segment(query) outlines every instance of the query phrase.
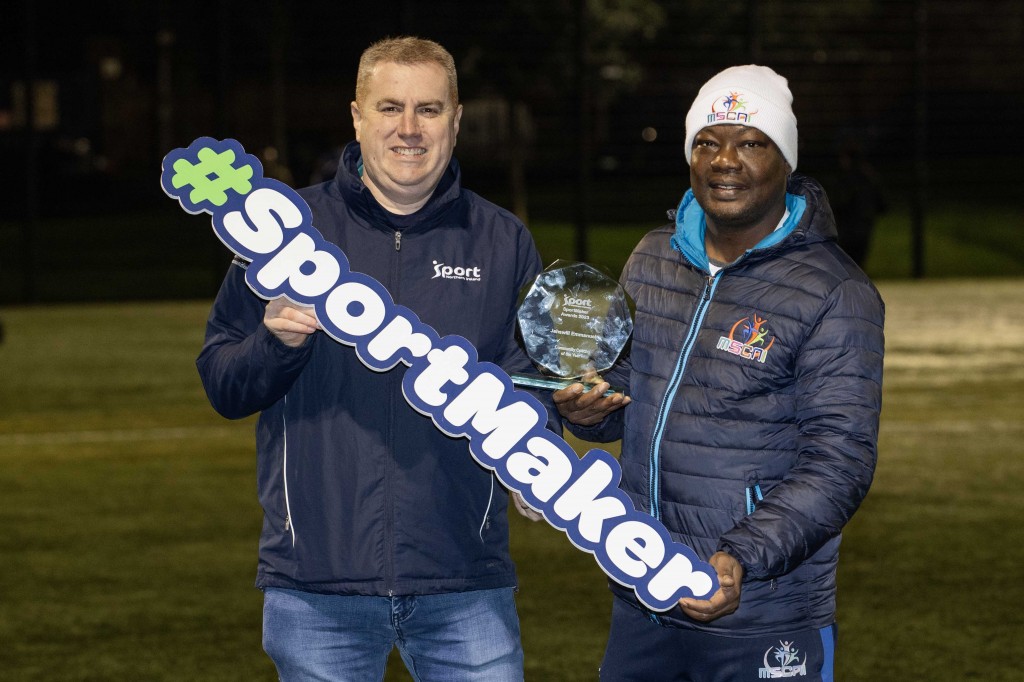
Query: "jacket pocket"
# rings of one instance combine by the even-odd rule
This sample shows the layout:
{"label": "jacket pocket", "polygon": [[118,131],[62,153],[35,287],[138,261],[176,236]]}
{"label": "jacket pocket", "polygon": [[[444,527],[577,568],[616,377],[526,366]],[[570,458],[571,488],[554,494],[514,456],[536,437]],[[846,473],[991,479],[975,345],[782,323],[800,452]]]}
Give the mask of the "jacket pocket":
{"label": "jacket pocket", "polygon": [[763,494],[759,483],[755,482],[754,483],[748,484],[745,490],[745,499],[746,513],[750,514],[754,512],[758,503],[763,500]]}

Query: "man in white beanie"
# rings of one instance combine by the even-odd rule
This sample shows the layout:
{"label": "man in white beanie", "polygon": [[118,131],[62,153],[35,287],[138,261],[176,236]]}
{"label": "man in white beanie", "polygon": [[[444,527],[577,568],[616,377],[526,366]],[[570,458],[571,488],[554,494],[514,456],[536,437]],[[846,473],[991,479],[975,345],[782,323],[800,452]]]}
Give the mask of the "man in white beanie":
{"label": "man in white beanie", "polygon": [[637,507],[662,520],[674,539],[687,544],[716,568],[721,588],[707,600],[683,599],[670,612],[648,612],[629,590],[615,584],[611,631],[601,670],[601,680],[682,680],[712,682],[785,677],[832,681],[836,626],[836,571],[841,531],[868,492],[876,462],[882,374],[884,305],[872,283],[836,243],[836,229],[826,195],[817,182],[794,174],[798,158],[797,124],[787,80],[765,66],[745,65],[722,70],[701,88],[686,117],[686,151],[691,183],[670,224],[651,232],[635,247],[621,280],[638,305],[631,355],[605,377],[608,383],[628,386],[630,399],[604,397],[605,381],[585,394],[580,383],[554,394],[569,428],[586,441],[621,441],[622,486]]}

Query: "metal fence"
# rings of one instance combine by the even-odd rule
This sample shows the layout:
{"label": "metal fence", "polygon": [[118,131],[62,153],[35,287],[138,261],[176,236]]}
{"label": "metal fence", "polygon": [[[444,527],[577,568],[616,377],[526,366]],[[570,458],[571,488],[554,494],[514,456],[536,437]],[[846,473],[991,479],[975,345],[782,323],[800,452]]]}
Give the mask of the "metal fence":
{"label": "metal fence", "polygon": [[[1011,165],[1024,154],[1024,129],[1014,122],[1024,102],[1024,4],[1016,0],[746,0],[738,2],[609,0],[525,0],[516,3],[398,2],[369,7],[315,1],[300,7],[279,0],[80,4],[49,16],[27,0],[7,12],[16,36],[0,47],[0,304],[41,300],[206,295],[217,277],[195,275],[220,268],[214,245],[197,256],[198,239],[166,239],[166,223],[183,230],[156,185],[162,154],[201,135],[234,137],[267,160],[275,156],[282,175],[300,187],[353,135],[348,111],[358,56],[369,41],[408,32],[438,39],[456,56],[466,111],[457,151],[470,186],[506,205],[528,208],[532,220],[652,223],[678,198],[688,179],[682,153],[684,115],[699,85],[722,67],[750,62],[770,65],[789,79],[799,121],[801,170],[834,184],[841,151],[855,146],[875,168],[894,200],[912,207],[916,230],[926,230],[926,212],[947,201],[1019,203]],[[135,284],[150,267],[163,267],[174,286],[157,291]],[[118,281],[100,294],[80,284],[85,277]],[[524,186],[513,192],[516,163]]]}

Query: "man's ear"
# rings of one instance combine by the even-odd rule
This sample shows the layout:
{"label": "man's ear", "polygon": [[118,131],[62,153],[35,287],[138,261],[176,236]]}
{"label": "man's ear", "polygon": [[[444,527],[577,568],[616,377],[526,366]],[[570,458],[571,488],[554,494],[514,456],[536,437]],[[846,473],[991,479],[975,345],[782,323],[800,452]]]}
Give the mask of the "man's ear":
{"label": "man's ear", "polygon": [[350,103],[350,110],[352,117],[356,141],[360,141],[359,136],[361,119],[361,115],[358,104],[355,100]]}
{"label": "man's ear", "polygon": [[454,134],[453,139],[453,147],[457,142],[457,137],[460,129],[460,125],[461,117],[463,113],[463,105],[459,104],[456,109],[453,118],[453,130]]}

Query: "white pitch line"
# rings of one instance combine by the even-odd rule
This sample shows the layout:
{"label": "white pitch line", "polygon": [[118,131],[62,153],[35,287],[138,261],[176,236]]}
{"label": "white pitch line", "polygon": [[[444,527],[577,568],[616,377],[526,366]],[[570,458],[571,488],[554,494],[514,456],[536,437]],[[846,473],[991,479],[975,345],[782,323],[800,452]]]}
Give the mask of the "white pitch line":
{"label": "white pitch line", "polygon": [[0,446],[64,445],[115,442],[126,442],[186,439],[235,436],[239,434],[239,428],[224,426],[206,426],[204,427],[171,427],[140,429],[125,429],[23,433],[0,434]]}

